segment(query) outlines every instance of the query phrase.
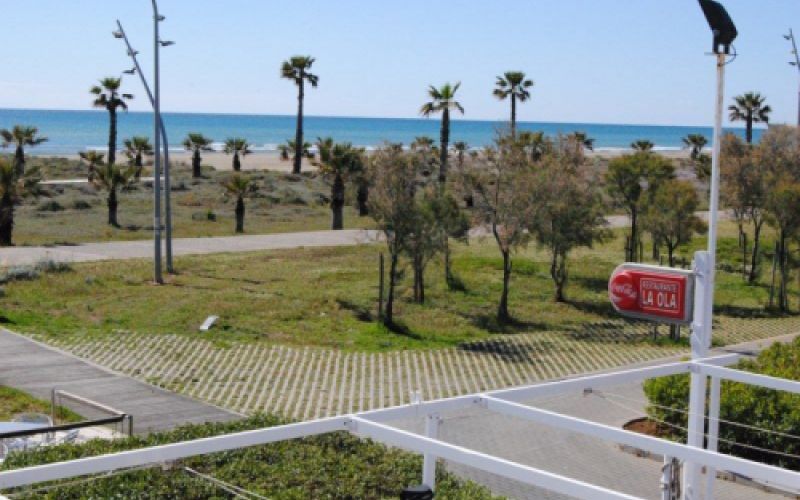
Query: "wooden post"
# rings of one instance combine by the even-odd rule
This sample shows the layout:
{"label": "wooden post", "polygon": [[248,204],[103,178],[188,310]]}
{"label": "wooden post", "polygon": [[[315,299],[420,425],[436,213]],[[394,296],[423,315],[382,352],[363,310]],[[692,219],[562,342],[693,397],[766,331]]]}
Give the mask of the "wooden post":
{"label": "wooden post", "polygon": [[381,320],[383,319],[383,305],[384,283],[384,254],[380,252],[379,257],[379,280],[378,303],[378,319]]}

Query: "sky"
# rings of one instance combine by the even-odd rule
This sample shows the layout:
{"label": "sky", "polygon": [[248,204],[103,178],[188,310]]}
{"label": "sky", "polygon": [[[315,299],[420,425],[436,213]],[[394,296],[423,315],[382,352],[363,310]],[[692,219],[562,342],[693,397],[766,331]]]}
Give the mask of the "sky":
{"label": "sky", "polygon": [[[715,75],[710,32],[696,0],[507,0],[502,3],[490,0],[160,0],[162,36],[177,43],[162,50],[162,110],[185,112],[295,114],[297,93],[291,82],[279,78],[280,63],[291,55],[302,54],[317,57],[313,69],[320,78],[319,88],[307,91],[306,114],[329,116],[416,117],[429,85],[460,81],[459,100],[465,108],[465,119],[506,120],[510,107],[491,96],[496,75],[508,70],[522,70],[535,81],[531,100],[519,107],[519,121],[685,125],[709,125],[713,120]],[[152,73],[152,19],[148,0],[29,0],[25,2],[3,2],[0,44],[4,49],[0,65],[0,108],[90,109],[89,87],[101,77],[118,75],[131,66],[121,41],[110,36],[120,18],[150,78]],[[790,65],[790,44],[782,36],[793,24],[800,35],[800,3],[796,0],[723,0],[740,32],[736,45],[739,57],[727,67],[727,97],[753,90],[763,93],[774,110],[771,121],[795,123],[798,106],[798,73]],[[137,77],[125,76],[124,88],[137,96],[131,110],[149,109]]]}

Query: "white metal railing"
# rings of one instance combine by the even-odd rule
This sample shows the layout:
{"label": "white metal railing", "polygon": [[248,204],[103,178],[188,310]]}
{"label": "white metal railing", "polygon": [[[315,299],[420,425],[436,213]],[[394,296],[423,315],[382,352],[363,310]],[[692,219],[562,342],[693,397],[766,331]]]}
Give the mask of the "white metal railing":
{"label": "white metal railing", "polygon": [[[712,488],[716,470],[724,470],[769,483],[800,489],[800,473],[794,471],[715,452],[718,426],[709,425],[709,449],[673,442],[522,404],[540,397],[591,390],[674,374],[691,373],[713,377],[709,419],[712,423],[719,415],[719,379],[727,379],[791,392],[800,393],[800,383],[734,370],[720,366],[734,363],[740,356],[732,354],[692,361],[672,363],[451,398],[423,402],[335,417],[177,443],[15,470],[0,472],[0,489],[23,486],[48,481],[171,461],[188,457],[343,430],[424,455],[423,482],[433,488],[435,461],[441,458],[480,469],[504,477],[574,497],[592,499],[631,499],[630,495],[473,450],[438,439],[437,432],[442,412],[477,407],[577,433],[635,447],[708,467],[710,471],[708,488]],[[427,417],[425,435],[405,431],[388,424],[391,420]]]}

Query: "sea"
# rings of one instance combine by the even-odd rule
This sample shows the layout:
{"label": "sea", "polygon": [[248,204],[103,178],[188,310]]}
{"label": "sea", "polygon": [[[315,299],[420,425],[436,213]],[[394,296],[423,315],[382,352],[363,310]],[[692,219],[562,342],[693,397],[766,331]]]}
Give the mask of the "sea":
{"label": "sea", "polygon": [[[278,145],[294,137],[295,117],[290,115],[221,114],[199,113],[162,113],[169,140],[170,150],[181,151],[183,140],[189,132],[201,133],[215,141],[213,147],[220,150],[226,138],[235,137],[245,138],[252,144],[254,152],[275,152]],[[20,125],[35,126],[49,141],[29,150],[31,154],[52,155],[68,155],[91,149],[105,150],[108,134],[108,114],[102,110],[41,110],[0,108],[0,129]],[[335,117],[305,116],[305,137],[312,143],[318,137],[332,137],[339,142],[350,142],[355,145],[372,149],[386,142],[410,144],[417,136],[429,136],[439,141],[439,120],[432,119]],[[594,145],[596,151],[616,151],[628,149],[633,141],[647,139],[655,144],[657,150],[673,151],[682,149],[682,138],[691,133],[700,133],[711,139],[712,131],[711,127],[538,122],[518,122],[518,130],[544,131],[549,136],[580,131],[595,139]],[[491,145],[497,135],[508,124],[500,121],[482,121],[457,119],[451,123],[451,141],[465,141],[471,149]],[[123,139],[136,135],[151,136],[153,127],[152,112],[121,112],[118,116],[118,136],[120,145]],[[744,136],[744,129],[732,127],[731,132]],[[757,129],[754,133],[756,141],[763,130]]]}

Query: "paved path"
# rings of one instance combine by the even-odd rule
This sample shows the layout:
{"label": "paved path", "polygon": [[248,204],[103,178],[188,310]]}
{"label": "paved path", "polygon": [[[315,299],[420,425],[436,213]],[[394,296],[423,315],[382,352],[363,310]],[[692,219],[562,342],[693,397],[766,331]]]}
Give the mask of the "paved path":
{"label": "paved path", "polygon": [[[231,252],[241,252],[308,247],[346,246],[374,242],[379,238],[379,231],[355,229],[351,230],[302,232],[261,235],[249,235],[222,237],[192,238],[179,238],[173,240],[173,251],[175,256]],[[86,262],[119,259],[146,258],[152,257],[154,243],[150,240],[91,243],[70,246],[34,247],[12,247],[0,248],[0,266],[32,265],[45,260],[60,262]]]}
{"label": "paved path", "polygon": [[[72,355],[0,328],[0,384],[16,388],[48,401],[53,388],[62,389],[104,404],[133,416],[134,432],[139,433],[169,429],[181,424],[231,420],[242,417],[241,415],[167,391],[93,364]],[[80,412],[81,408],[73,408]]]}

